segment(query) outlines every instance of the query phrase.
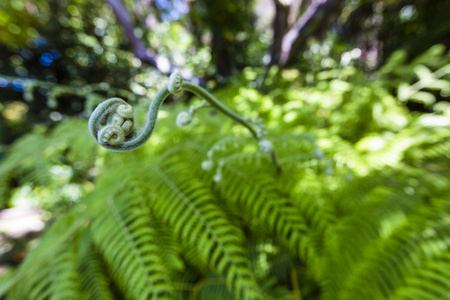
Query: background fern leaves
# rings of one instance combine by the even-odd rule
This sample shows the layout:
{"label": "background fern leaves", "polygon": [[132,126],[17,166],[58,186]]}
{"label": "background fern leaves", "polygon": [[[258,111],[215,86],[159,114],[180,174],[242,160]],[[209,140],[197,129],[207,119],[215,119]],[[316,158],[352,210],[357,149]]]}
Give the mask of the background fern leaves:
{"label": "background fern leaves", "polygon": [[229,222],[226,217],[214,203],[212,194],[201,182],[192,177],[188,167],[180,161],[178,164],[166,165],[164,169],[155,166],[154,171],[158,179],[155,183],[155,189],[152,194],[151,202],[156,215],[169,224],[177,234],[180,240],[192,247],[196,247],[200,256],[212,269],[225,276],[227,285],[235,291],[236,299],[264,299],[260,292],[250,268],[243,245],[243,233]]}
{"label": "background fern leaves", "polygon": [[235,166],[226,164],[223,169],[223,181],[218,186],[223,199],[231,201],[243,211],[247,212],[246,218],[248,222],[259,222],[263,224],[276,236],[283,241],[291,248],[294,253],[304,259],[308,256],[308,251],[313,250],[303,247],[302,240],[307,238],[308,228],[298,212],[287,199],[283,199],[276,191],[276,186],[275,181],[264,173],[259,173],[265,175],[258,175],[258,169],[252,174],[245,173]]}
{"label": "background fern leaves", "polygon": [[72,243],[66,242],[56,251],[54,259],[51,260],[50,266],[51,276],[54,280],[50,287],[51,293],[52,295],[50,299],[55,300],[71,299],[76,300],[81,293],[81,277],[77,270],[78,266],[78,258]]}
{"label": "background fern leaves", "polygon": [[77,251],[79,248],[78,237],[81,231],[85,229],[86,219],[84,218],[75,219],[74,216],[81,211],[75,209],[73,213],[57,218],[40,241],[39,244],[25,260],[9,282],[8,286],[9,292],[6,299],[77,299],[84,296],[80,285],[81,277],[78,271],[79,264],[82,259]]}
{"label": "background fern leaves", "polygon": [[[83,259],[80,265],[80,271],[82,282],[83,289],[87,290],[87,299],[91,300],[100,299],[110,300],[114,299],[114,295],[110,288],[112,280],[106,275],[109,273],[102,258],[98,253],[98,251],[93,245],[91,240],[85,248],[85,252],[83,255]],[[91,238],[87,235],[86,235],[89,239]]]}
{"label": "background fern leaves", "polygon": [[156,232],[150,225],[149,210],[138,203],[139,197],[135,198],[133,194],[128,193],[123,200],[120,195],[114,200],[110,198],[106,200],[104,213],[93,221],[91,229],[93,240],[101,252],[115,280],[128,299],[172,299],[172,289],[169,282],[168,272],[161,258],[162,251],[155,240]]}
{"label": "background fern leaves", "polygon": [[[228,134],[234,129],[205,114],[206,126],[174,130],[176,112],[160,119],[159,130],[144,147],[129,153],[101,152],[85,131],[86,124],[80,121],[68,121],[47,132],[36,132],[25,137],[11,148],[12,152],[0,163],[1,193],[12,200],[23,190],[29,190],[28,197],[52,200],[45,208],[52,213],[45,232],[37,245],[8,280],[0,280],[0,293],[9,300],[98,299],[254,300],[258,299],[369,300],[441,299],[447,297],[450,286],[450,188],[448,144],[450,139],[450,127],[421,125],[421,117],[403,118],[403,109],[391,111],[406,122],[402,129],[383,129],[383,133],[365,132],[359,141],[350,141],[337,131],[306,129],[291,123],[275,122],[280,133],[273,141],[284,171],[278,175],[268,156],[259,151],[256,143],[243,136]],[[82,191],[77,198],[58,197],[64,189],[76,185]],[[296,110],[299,124],[311,116]],[[26,145],[34,142],[41,155],[34,154]],[[371,106],[368,100],[351,104]],[[204,160],[214,167],[202,169]],[[329,128],[346,129],[337,123]],[[226,128],[227,134],[220,133],[220,127]],[[67,178],[61,170],[69,170]],[[380,120],[371,119],[375,126]],[[380,127],[367,126],[361,130]],[[286,135],[287,130],[298,133]]]}

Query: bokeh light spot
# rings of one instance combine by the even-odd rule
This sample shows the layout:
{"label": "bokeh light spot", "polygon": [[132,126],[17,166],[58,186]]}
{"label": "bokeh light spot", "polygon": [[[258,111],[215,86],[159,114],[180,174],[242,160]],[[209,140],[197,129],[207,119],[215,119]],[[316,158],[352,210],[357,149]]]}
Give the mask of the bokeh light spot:
{"label": "bokeh light spot", "polygon": [[26,84],[24,80],[20,79],[16,79],[12,82],[12,86],[13,90],[21,92],[25,89]]}
{"label": "bokeh light spot", "polygon": [[40,64],[46,67],[50,66],[52,63],[54,58],[53,57],[50,53],[45,52],[43,53],[42,53],[40,58],[39,60]]}
{"label": "bokeh light spot", "polygon": [[6,79],[0,77],[0,87],[7,87],[9,83],[8,82]]}
{"label": "bokeh light spot", "polygon": [[9,121],[16,122],[24,119],[25,115],[28,111],[28,107],[25,103],[17,101],[15,101],[6,105],[4,111],[3,109],[2,115],[5,119]]}
{"label": "bokeh light spot", "polygon": [[68,11],[70,15],[75,16],[75,17],[79,15],[79,11],[77,7],[73,5],[69,5],[67,9],[67,11]]}
{"label": "bokeh light spot", "polygon": [[62,116],[59,112],[53,111],[55,112],[51,112],[49,116],[51,120],[57,122],[62,120]]}

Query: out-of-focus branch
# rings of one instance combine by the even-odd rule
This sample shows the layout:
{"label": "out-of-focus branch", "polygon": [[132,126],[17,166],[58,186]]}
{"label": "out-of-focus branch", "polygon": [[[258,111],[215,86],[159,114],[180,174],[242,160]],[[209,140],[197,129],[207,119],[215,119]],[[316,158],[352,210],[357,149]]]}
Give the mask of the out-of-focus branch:
{"label": "out-of-focus branch", "polygon": [[[151,50],[146,47],[143,43],[137,36],[134,31],[134,27],[132,23],[131,18],[125,6],[121,0],[105,0],[112,8],[115,15],[118,21],[125,30],[125,34],[129,41],[133,47],[135,56],[140,59],[143,63],[147,64],[156,68],[163,74],[169,74],[174,71],[175,68],[171,62],[166,58],[156,54]],[[185,76],[184,72],[182,72]]]}
{"label": "out-of-focus branch", "polygon": [[272,26],[273,32],[273,37],[270,56],[271,56],[271,60],[269,66],[269,68],[274,65],[277,64],[280,58],[281,46],[284,34],[285,34],[288,28],[288,18],[290,11],[290,6],[285,4],[278,0],[274,0],[275,10],[275,15]]}
{"label": "out-of-focus branch", "polygon": [[324,24],[332,13],[338,13],[338,8],[341,1],[337,0],[317,0],[312,2],[310,6],[307,9],[295,23],[292,27],[283,37],[281,45],[281,50],[279,64],[282,67],[287,65],[299,51],[301,51],[306,44],[306,38],[316,34],[324,28]]}

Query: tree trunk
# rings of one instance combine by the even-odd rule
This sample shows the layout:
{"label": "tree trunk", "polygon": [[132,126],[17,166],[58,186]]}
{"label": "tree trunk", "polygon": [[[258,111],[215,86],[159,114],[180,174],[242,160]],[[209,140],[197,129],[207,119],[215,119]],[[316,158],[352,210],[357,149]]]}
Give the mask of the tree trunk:
{"label": "tree trunk", "polygon": [[124,4],[119,0],[105,0],[111,7],[119,23],[120,23],[124,30],[127,38],[133,47],[135,56],[140,59],[143,63],[156,68],[163,74],[170,74],[174,69],[174,67],[169,60],[163,57],[156,54],[145,46],[142,41],[138,38],[134,32],[134,27],[132,23],[131,18]]}
{"label": "tree trunk", "polygon": [[295,58],[306,46],[306,39],[311,36],[317,36],[324,32],[328,27],[327,25],[335,19],[343,7],[343,1],[337,0],[318,0],[313,2],[301,16],[294,25],[283,37],[281,45],[281,51],[279,64],[282,68],[293,62]]}
{"label": "tree trunk", "polygon": [[274,0],[275,8],[275,15],[274,20],[272,25],[273,31],[273,36],[271,49],[270,53],[271,59],[269,66],[269,68],[274,65],[278,64],[280,59],[281,53],[281,48],[283,37],[286,32],[288,28],[288,18],[290,11],[290,6],[282,4],[279,0]]}

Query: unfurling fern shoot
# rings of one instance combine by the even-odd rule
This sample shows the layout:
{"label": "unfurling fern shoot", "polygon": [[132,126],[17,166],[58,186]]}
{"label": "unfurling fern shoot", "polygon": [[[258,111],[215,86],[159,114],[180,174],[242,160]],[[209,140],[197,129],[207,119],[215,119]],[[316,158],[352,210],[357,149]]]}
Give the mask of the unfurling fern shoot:
{"label": "unfurling fern shoot", "polygon": [[[203,88],[194,84],[188,82],[184,82],[181,73],[176,70],[170,77],[167,85],[157,93],[148,110],[146,122],[143,128],[138,134],[134,127],[134,112],[132,107],[124,101],[118,98],[112,98],[105,101],[98,105],[91,115],[88,127],[91,135],[96,142],[103,147],[112,151],[116,151],[121,152],[133,150],[143,145],[151,136],[156,125],[157,118],[160,107],[164,100],[171,94],[178,94],[184,90],[189,91],[205,100],[198,106],[192,106],[188,112],[183,112],[178,115],[176,122],[178,126],[182,127],[187,125],[191,122],[196,111],[200,108],[207,106],[212,106],[230,118],[246,127],[251,133],[253,137],[259,141],[262,151],[269,154],[278,171],[281,171],[281,167],[278,161],[274,146],[268,147],[271,142],[264,138],[264,127],[259,120],[252,120],[242,117],[229,109]],[[253,126],[257,126],[256,130]]]}

